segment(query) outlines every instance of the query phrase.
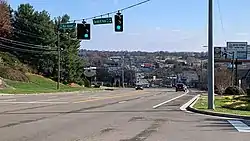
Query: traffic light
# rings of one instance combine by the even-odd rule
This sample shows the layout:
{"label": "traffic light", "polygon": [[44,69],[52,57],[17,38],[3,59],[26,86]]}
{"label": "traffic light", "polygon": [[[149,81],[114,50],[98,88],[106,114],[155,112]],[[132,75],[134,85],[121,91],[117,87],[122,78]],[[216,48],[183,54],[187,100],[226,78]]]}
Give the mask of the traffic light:
{"label": "traffic light", "polygon": [[115,32],[123,32],[123,15],[122,15],[119,13],[115,15]]}
{"label": "traffic light", "polygon": [[88,40],[90,40],[91,35],[90,24],[77,24],[77,39]]}

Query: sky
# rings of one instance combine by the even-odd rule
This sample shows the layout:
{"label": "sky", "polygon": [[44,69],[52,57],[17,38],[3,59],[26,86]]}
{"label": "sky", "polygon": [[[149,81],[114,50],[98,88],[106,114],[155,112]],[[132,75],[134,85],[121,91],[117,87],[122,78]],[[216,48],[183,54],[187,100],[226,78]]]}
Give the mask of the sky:
{"label": "sky", "polygon": [[[91,40],[81,42],[81,48],[84,49],[96,50],[137,51],[191,51],[205,51],[208,49],[201,46],[207,45],[207,24],[208,20],[207,13],[208,0],[151,0],[149,2],[122,12],[124,19],[124,32],[120,33],[116,33],[112,24],[110,25],[91,25]],[[214,0],[214,46],[226,46],[226,41],[246,41],[250,42],[250,7],[249,9],[250,0]],[[17,9],[18,5],[24,3],[30,3],[37,11],[45,10],[49,12],[52,18],[66,14],[70,15],[71,19],[75,20],[87,18],[100,15],[108,12],[115,11],[142,1],[144,0],[71,0],[73,1],[65,0],[8,0],[9,4],[15,9]],[[88,20],[87,22],[92,24],[92,20]]]}

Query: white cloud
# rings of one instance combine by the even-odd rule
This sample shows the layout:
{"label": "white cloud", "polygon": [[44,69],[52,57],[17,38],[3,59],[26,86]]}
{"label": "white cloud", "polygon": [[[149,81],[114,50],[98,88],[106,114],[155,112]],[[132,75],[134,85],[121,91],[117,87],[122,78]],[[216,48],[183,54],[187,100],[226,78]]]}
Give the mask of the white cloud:
{"label": "white cloud", "polygon": [[178,29],[173,29],[172,32],[180,32],[182,30]]}

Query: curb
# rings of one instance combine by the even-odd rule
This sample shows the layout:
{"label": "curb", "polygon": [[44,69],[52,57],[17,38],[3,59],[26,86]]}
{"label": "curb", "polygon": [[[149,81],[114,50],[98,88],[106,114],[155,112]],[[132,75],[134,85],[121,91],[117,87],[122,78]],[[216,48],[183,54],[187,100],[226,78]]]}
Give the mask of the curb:
{"label": "curb", "polygon": [[229,114],[217,112],[207,111],[199,110],[195,108],[193,108],[193,106],[197,101],[199,98],[199,96],[197,96],[195,100],[194,98],[194,100],[186,109],[186,110],[196,113],[207,115],[220,117],[233,118],[246,120],[250,120],[250,116],[244,116],[232,114]]}

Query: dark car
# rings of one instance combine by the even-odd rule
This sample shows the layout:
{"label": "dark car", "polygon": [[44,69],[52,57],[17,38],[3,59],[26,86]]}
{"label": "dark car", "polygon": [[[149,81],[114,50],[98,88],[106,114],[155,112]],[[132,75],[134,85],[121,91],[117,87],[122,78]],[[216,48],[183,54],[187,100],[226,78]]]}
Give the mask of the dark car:
{"label": "dark car", "polygon": [[143,90],[143,86],[139,85],[134,88],[137,90]]}
{"label": "dark car", "polygon": [[176,86],[176,92],[179,91],[184,91],[184,93],[187,89],[186,85],[182,83],[177,83]]}

